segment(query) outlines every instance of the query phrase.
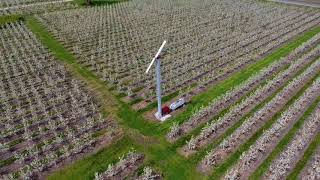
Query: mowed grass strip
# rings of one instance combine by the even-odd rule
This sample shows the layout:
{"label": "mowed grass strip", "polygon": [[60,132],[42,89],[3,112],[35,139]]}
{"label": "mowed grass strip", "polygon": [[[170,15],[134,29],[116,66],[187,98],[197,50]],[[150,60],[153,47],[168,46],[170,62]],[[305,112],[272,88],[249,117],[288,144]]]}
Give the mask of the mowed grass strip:
{"label": "mowed grass strip", "polygon": [[51,35],[49,31],[47,31],[43,25],[38,22],[36,18],[30,16],[26,18],[26,23],[28,27],[53,54],[58,59],[62,61],[69,66],[71,71],[77,76],[81,78],[90,85],[91,88],[102,95],[102,100],[105,104],[106,108],[105,109],[109,114],[113,114],[118,117],[119,123],[127,127],[139,130],[142,134],[147,135],[151,135],[158,134],[156,130],[160,129],[161,124],[155,122],[147,121],[143,118],[141,114],[133,110],[129,104],[122,102],[120,97],[110,91],[110,87],[103,81],[93,73],[91,71],[77,63],[75,56],[68,51],[62,44]]}
{"label": "mowed grass strip", "polygon": [[[270,97],[269,97],[265,100],[259,104],[251,111],[239,120],[239,121],[229,128],[222,134],[200,150],[194,155],[191,157],[194,162],[198,164],[203,158],[206,154],[207,152],[217,147],[223,140],[231,135],[235,130],[241,126],[243,122],[255,112],[262,107],[269,101],[271,100],[274,95]],[[199,131],[200,133],[200,130]]]}
{"label": "mowed grass strip", "polygon": [[318,26],[314,28],[295,38],[287,44],[281,47],[263,59],[259,61],[236,73],[225,80],[217,84],[212,87],[207,91],[196,96],[192,98],[191,102],[186,106],[186,110],[180,114],[176,117],[169,121],[164,123],[163,129],[160,131],[168,131],[170,126],[174,122],[178,122],[180,123],[188,119],[196,109],[198,109],[202,106],[208,105],[211,101],[213,99],[221,95],[227,91],[243,82],[260,70],[283,57],[287,56],[289,53],[311,38],[315,35],[320,32],[320,27]]}
{"label": "mowed grass strip", "polygon": [[302,126],[307,118],[313,113],[317,106],[320,101],[320,96],[307,110],[304,114],[300,119],[301,120],[297,121],[287,134],[284,137],[274,149],[268,157],[263,162],[253,173],[250,177],[251,180],[260,179],[269,168],[274,159],[276,159],[280,154],[287,146],[290,143],[297,132]]}
{"label": "mowed grass strip", "polygon": [[[207,92],[203,93],[192,98],[191,102],[186,106],[186,110],[171,120],[161,124],[156,122],[146,121],[142,116],[142,112],[137,112],[132,109],[131,106],[126,103],[121,102],[121,97],[116,97],[120,103],[119,111],[116,113],[120,118],[121,123],[131,128],[139,130],[142,134],[146,135],[161,136],[165,135],[173,122],[182,122],[191,116],[192,112],[200,107],[209,103],[213,99],[246,80],[251,76],[273,62],[288,54],[293,50],[316,34],[320,32],[320,27],[316,27],[294,39],[293,41],[277,50],[270,55],[245,69],[233,75],[227,79],[210,88]],[[33,17],[27,17],[27,26],[35,33],[36,33],[42,42],[60,59],[72,65],[77,72],[87,79],[92,79],[102,85],[107,87],[106,83],[101,80],[87,69],[76,63],[75,57],[63,47],[60,42],[53,38],[47,30]],[[108,89],[109,94],[113,94],[109,91]]]}
{"label": "mowed grass strip", "polygon": [[[119,117],[119,122],[125,127],[128,132],[138,132],[132,134],[125,132],[130,135],[125,137],[111,146],[100,151],[82,160],[80,160],[53,174],[49,179],[92,179],[95,172],[101,172],[106,170],[108,164],[116,161],[119,156],[132,147],[145,154],[147,158],[145,164],[150,165],[161,171],[166,179],[206,179],[207,177],[200,174],[196,171],[197,161],[194,161],[194,158],[186,159],[176,153],[177,146],[166,143],[162,136],[170,126],[169,121],[163,124],[146,121],[139,112],[132,110],[131,106],[123,102],[117,97],[109,91],[109,87],[102,81],[87,69],[76,63],[74,56],[63,47],[60,42],[53,38],[47,30],[33,17],[28,17],[26,22],[28,26],[37,36],[54,54],[58,58],[70,66],[72,71],[84,78],[96,91],[106,96],[105,98],[117,99],[115,107],[105,104],[105,108],[111,108],[114,113]],[[317,33],[320,32],[320,28],[318,27],[300,36],[292,42],[276,51],[271,55],[255,64],[250,66],[248,70],[242,70],[243,74],[239,73],[220,83],[207,92],[194,98],[192,103],[187,106],[187,111],[172,120],[178,120],[184,116],[192,113],[193,108],[198,107],[202,104],[210,102],[212,98],[216,97],[247,79],[253,74],[279,58],[284,56]],[[140,133],[147,135],[156,136],[153,143],[141,141],[138,140],[142,137]]]}
{"label": "mowed grass strip", "polygon": [[270,119],[246,142],[244,143],[221,164],[214,168],[211,174],[210,179],[218,179],[222,177],[231,167],[237,163],[242,153],[243,153],[249,149],[251,145],[253,145],[256,141],[263,133],[266,130],[270,128],[277,119],[281,117],[282,112],[283,112],[289,108],[289,106],[293,104],[305,91],[312,83],[317,77],[316,75],[312,80],[305,85],[300,91],[288,101],[288,103]]}
{"label": "mowed grass strip", "polygon": [[317,135],[310,144],[304,153],[302,157],[296,165],[289,175],[288,174],[287,180],[294,180],[298,179],[300,174],[307,164],[310,159],[311,161],[311,159],[316,151],[317,151],[317,148],[320,147],[320,133],[317,134]]}
{"label": "mowed grass strip", "polygon": [[0,16],[0,25],[1,25],[5,24],[19,21],[23,21],[24,20],[23,16],[19,15],[8,15],[4,16]]}
{"label": "mowed grass strip", "polygon": [[166,179],[206,179],[206,177],[197,172],[193,161],[184,158],[176,153],[176,148],[172,145],[164,141],[159,140],[147,137],[143,137],[138,134],[134,133],[125,136],[120,140],[111,146],[101,150],[99,152],[65,167],[62,169],[54,173],[47,178],[50,180],[59,180],[80,179],[93,180],[95,172],[101,172],[105,171],[110,163],[115,163],[122,154],[124,154],[133,148],[138,152],[145,154],[145,158],[144,163],[142,167],[146,166],[150,166],[154,169],[158,170]]}
{"label": "mowed grass strip", "polygon": [[[267,84],[267,82],[275,77],[279,74],[286,70],[290,65],[285,65],[285,66],[281,68],[278,72],[272,75],[265,80],[260,83],[260,85],[255,88],[235,102],[232,105],[225,109],[217,115],[210,119],[212,120],[208,121],[210,123],[216,121],[221,117],[228,113],[233,106],[239,104],[245,99],[250,96],[252,92],[254,92],[261,86],[263,86]],[[222,135],[217,139],[223,138],[229,136],[226,134],[231,134],[236,128],[240,126],[245,119],[246,118],[250,116],[265,104],[275,96],[277,92],[281,91],[284,87],[282,87],[278,89],[278,90],[265,100],[257,105],[257,106],[246,115],[239,120],[235,125],[230,128],[228,128],[227,132]],[[194,129],[189,133],[183,136],[178,140],[176,141],[178,142],[182,145],[180,142],[180,141],[185,142],[190,139],[192,135],[199,134],[204,126],[207,124],[205,123]],[[300,74],[303,70],[301,70],[301,71],[296,74]],[[311,51],[312,49],[308,50]],[[215,139],[214,142],[216,142]]]}
{"label": "mowed grass strip", "polygon": [[51,176],[47,177],[48,180],[62,180],[85,179],[94,179],[94,176],[95,172],[103,172],[106,168],[107,170],[108,165],[112,163],[116,163],[119,159],[118,158],[127,153],[131,148],[135,148],[134,144],[132,144],[132,140],[128,137],[124,137],[110,148],[107,147],[94,154],[76,162],[63,168],[63,169],[56,172]]}
{"label": "mowed grass strip", "polygon": [[37,37],[50,51],[57,59],[63,62],[66,67],[75,77],[79,78],[86,83],[86,85],[96,92],[104,106],[108,106],[109,107],[104,109],[104,114],[113,114],[113,117],[116,117],[118,105],[116,98],[113,95],[108,89],[106,83],[99,79],[99,78],[86,68],[82,67],[81,65],[77,64],[76,59],[70,52],[65,49],[63,45],[52,36],[34,17],[30,16],[26,18],[26,25]]}
{"label": "mowed grass strip", "polygon": [[[281,87],[260,103],[255,106],[249,113],[247,113],[238,121],[233,125],[229,128],[217,138],[216,138],[211,142],[207,145],[206,144],[203,149],[210,150],[215,147],[219,144],[226,138],[232,134],[237,128],[241,126],[243,122],[266,104],[279,92],[286,86],[289,82],[286,83]],[[240,104],[244,100],[250,96],[254,92],[261,87],[267,84],[269,80],[271,80],[286,70],[290,65],[286,65],[278,72],[272,75],[262,82],[261,81],[260,85],[255,88],[246,95],[241,98],[237,101],[231,106],[227,108],[220,113],[209,121],[211,123],[216,121],[221,117],[222,117],[228,113],[231,109],[232,108]],[[184,136],[176,142],[180,142],[182,138],[183,140],[181,141],[185,142],[190,139],[192,135],[199,134],[201,134],[200,133],[202,129],[206,124],[204,124],[200,126],[191,131],[190,133]],[[304,68],[301,70],[296,74],[298,74],[302,73],[305,68]],[[203,151],[202,154],[204,155]]]}
{"label": "mowed grass strip", "polygon": [[[144,132],[151,134],[156,127],[149,122],[144,120],[140,114],[132,109],[128,104],[121,102],[119,97],[115,97],[109,90],[105,83],[100,81],[94,74],[77,64],[76,64],[74,56],[70,53],[42,27],[40,23],[33,17],[27,17],[27,26],[34,32],[44,45],[48,47],[58,59],[69,65],[74,74],[78,76],[80,74],[87,82],[91,83],[90,86],[98,86],[94,89],[103,94],[111,96],[119,101],[114,111],[122,118],[118,119],[120,123],[124,125],[125,137],[111,146],[105,148],[99,152],[65,167],[49,176],[48,179],[57,179],[61,180],[66,179],[92,179],[95,172],[101,172],[107,169],[108,164],[114,162],[117,158],[123,154],[123,150],[125,151],[133,147],[146,155],[147,159],[145,163],[153,166],[163,172],[165,177],[172,179],[176,179],[180,177],[190,178],[202,178],[201,174],[197,173],[193,163],[176,154],[176,148],[162,139],[153,141],[157,142],[149,146],[150,142],[139,142],[143,137],[138,131],[130,128],[135,126],[144,127]],[[158,123],[152,123],[158,126],[162,125]],[[112,108],[105,104],[107,108]]]}

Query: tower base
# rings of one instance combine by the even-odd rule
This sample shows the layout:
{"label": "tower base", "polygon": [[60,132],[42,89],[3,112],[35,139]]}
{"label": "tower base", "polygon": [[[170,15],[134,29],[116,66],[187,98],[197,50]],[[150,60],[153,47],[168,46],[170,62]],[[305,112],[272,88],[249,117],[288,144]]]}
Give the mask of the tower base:
{"label": "tower base", "polygon": [[162,116],[157,112],[153,115],[157,118],[156,119],[162,122],[167,120],[167,119],[171,117],[171,116],[172,115],[168,114],[164,116]]}

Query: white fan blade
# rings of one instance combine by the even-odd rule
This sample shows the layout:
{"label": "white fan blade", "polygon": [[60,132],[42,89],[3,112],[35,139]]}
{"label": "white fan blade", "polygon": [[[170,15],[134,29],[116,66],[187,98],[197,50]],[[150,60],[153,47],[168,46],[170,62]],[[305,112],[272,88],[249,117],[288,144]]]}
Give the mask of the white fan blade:
{"label": "white fan blade", "polygon": [[158,51],[154,58],[153,58],[146,71],[146,73],[148,73],[155,60],[159,55],[161,52],[163,48],[166,43],[166,41],[164,41]]}

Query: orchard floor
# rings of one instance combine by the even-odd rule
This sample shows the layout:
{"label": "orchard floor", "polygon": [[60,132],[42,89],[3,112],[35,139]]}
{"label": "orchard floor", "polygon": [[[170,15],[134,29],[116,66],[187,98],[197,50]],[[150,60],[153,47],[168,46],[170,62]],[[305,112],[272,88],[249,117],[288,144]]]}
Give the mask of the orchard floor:
{"label": "orchard floor", "polygon": [[[177,151],[191,135],[189,135],[179,140],[175,144],[171,144],[165,140],[165,136],[173,122],[181,122],[191,115],[193,110],[209,103],[210,100],[224,93],[228,90],[244,81],[261,69],[284,56],[316,34],[320,32],[320,27],[317,27],[301,35],[273,52],[265,58],[233,75],[207,91],[192,98],[191,103],[187,106],[185,111],[166,122],[162,123],[148,121],[143,118],[143,112],[133,110],[130,104],[123,102],[120,97],[110,91],[110,88],[89,71],[75,62],[75,58],[56,40],[50,34],[34,17],[28,17],[26,20],[27,25],[37,36],[42,42],[46,46],[51,50],[56,57],[66,64],[69,69],[75,75],[87,82],[90,87],[103,97],[103,111],[113,117],[120,125],[124,133],[123,137],[112,145],[107,147],[96,153],[65,167],[49,176],[48,179],[93,179],[95,172],[104,172],[107,168],[108,164],[116,162],[121,155],[126,153],[132,148],[147,155],[143,166],[150,166],[162,174],[167,179],[213,179],[217,176],[204,175],[197,171],[197,167],[198,163],[209,148],[205,148],[192,156],[188,158],[181,156]],[[227,168],[220,168],[215,173],[222,175],[226,172]]]}
{"label": "orchard floor", "polygon": [[[138,171],[142,171],[143,166],[150,166],[162,174],[165,179],[215,179],[221,177],[228,169],[232,163],[233,159],[216,169],[213,173],[206,175],[200,173],[197,169],[198,163],[206,153],[210,146],[203,149],[190,157],[186,158],[178,153],[179,148],[185,144],[186,140],[199,131],[201,127],[172,144],[166,141],[165,136],[174,122],[183,122],[190,116],[194,110],[206,105],[215,98],[243,82],[259,71],[273,62],[288,54],[304,42],[320,32],[320,26],[314,28],[300,35],[286,44],[270,53],[269,55],[244,69],[236,73],[204,92],[193,97],[190,103],[186,106],[184,111],[164,123],[153,122],[144,118],[145,112],[154,108],[155,104],[141,111],[134,110],[131,105],[122,101],[122,98],[112,92],[111,88],[102,81],[87,69],[76,63],[75,57],[62,46],[34,17],[30,16],[25,18],[25,22],[31,30],[41,41],[74,75],[82,80],[101,97],[102,111],[113,118],[120,126],[123,132],[122,136],[119,140],[97,152],[62,168],[47,177],[50,180],[89,179],[93,179],[96,172],[101,172],[105,171],[110,163],[115,163],[121,155],[126,154],[132,147],[138,151],[145,154],[146,158],[143,165]],[[11,21],[15,21],[21,18],[20,16],[11,16],[9,20],[3,17],[3,22]],[[317,0],[306,0],[303,2],[315,3],[320,4]],[[82,0],[74,0],[83,3]],[[2,20],[0,16],[0,25]]]}

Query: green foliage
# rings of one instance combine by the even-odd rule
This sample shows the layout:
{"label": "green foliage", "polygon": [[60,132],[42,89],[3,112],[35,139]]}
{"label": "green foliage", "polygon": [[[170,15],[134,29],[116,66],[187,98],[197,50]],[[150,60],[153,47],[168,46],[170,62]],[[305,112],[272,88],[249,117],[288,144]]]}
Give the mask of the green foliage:
{"label": "green foliage", "polygon": [[22,21],[24,20],[23,16],[19,15],[9,15],[5,16],[0,16],[0,25],[3,24],[14,22],[18,21]]}
{"label": "green foliage", "polygon": [[261,178],[263,175],[268,169],[273,160],[280,155],[280,154],[287,146],[291,141],[298,130],[300,129],[307,118],[308,117],[313,113],[316,108],[320,100],[320,98],[318,98],[318,100],[313,103],[299,120],[294,125],[286,135],[279,143],[274,149],[264,162],[261,164],[251,176],[250,179],[252,179],[252,180]]}
{"label": "green foliage", "polygon": [[4,167],[13,163],[16,159],[14,157],[10,157],[10,158],[3,160],[0,161],[0,167]]}
{"label": "green foliage", "polygon": [[[173,122],[183,122],[192,114],[193,110],[207,104],[214,98],[224,93],[228,90],[243,82],[258,71],[287,54],[320,31],[320,26],[300,36],[293,41],[275,51],[265,58],[235,74],[211,88],[207,91],[194,97],[186,107],[185,111],[166,122],[162,123],[147,121],[142,116],[143,111],[139,112],[134,111],[129,104],[122,102],[120,97],[115,97],[117,101],[117,107],[107,107],[114,110],[118,121],[125,134],[120,140],[96,153],[78,161],[62,169],[51,175],[48,179],[52,180],[57,179],[61,180],[66,179],[93,179],[95,172],[100,172],[105,171],[109,163],[114,163],[121,155],[125,153],[133,147],[139,152],[145,153],[146,157],[144,164],[158,169],[164,175],[166,179],[208,179],[209,177],[200,174],[197,170],[197,165],[199,161],[205,153],[206,148],[193,156],[189,158],[185,158],[177,153],[178,147],[185,143],[185,139],[179,140],[176,144],[171,144],[165,141],[164,137]],[[76,63],[75,57],[69,52],[55,39],[50,34],[35,18],[28,17],[26,22],[28,26],[37,36],[52,52],[56,57],[71,66],[71,70],[78,74],[89,81],[100,86],[94,89],[103,94],[109,94],[109,96],[114,96],[108,87],[97,77],[87,69]],[[151,105],[147,110],[151,109],[155,105]],[[178,96],[175,93],[171,98]],[[75,0],[79,3],[83,0]]]}
{"label": "green foliage", "polygon": [[318,133],[318,134],[311,143],[308,147],[306,151],[305,152],[302,157],[296,165],[294,169],[293,169],[291,174],[288,175],[287,179],[289,180],[293,180],[298,179],[298,177],[300,173],[303,169],[307,163],[309,159],[311,159],[314,154],[316,151],[320,146],[320,133]]}

